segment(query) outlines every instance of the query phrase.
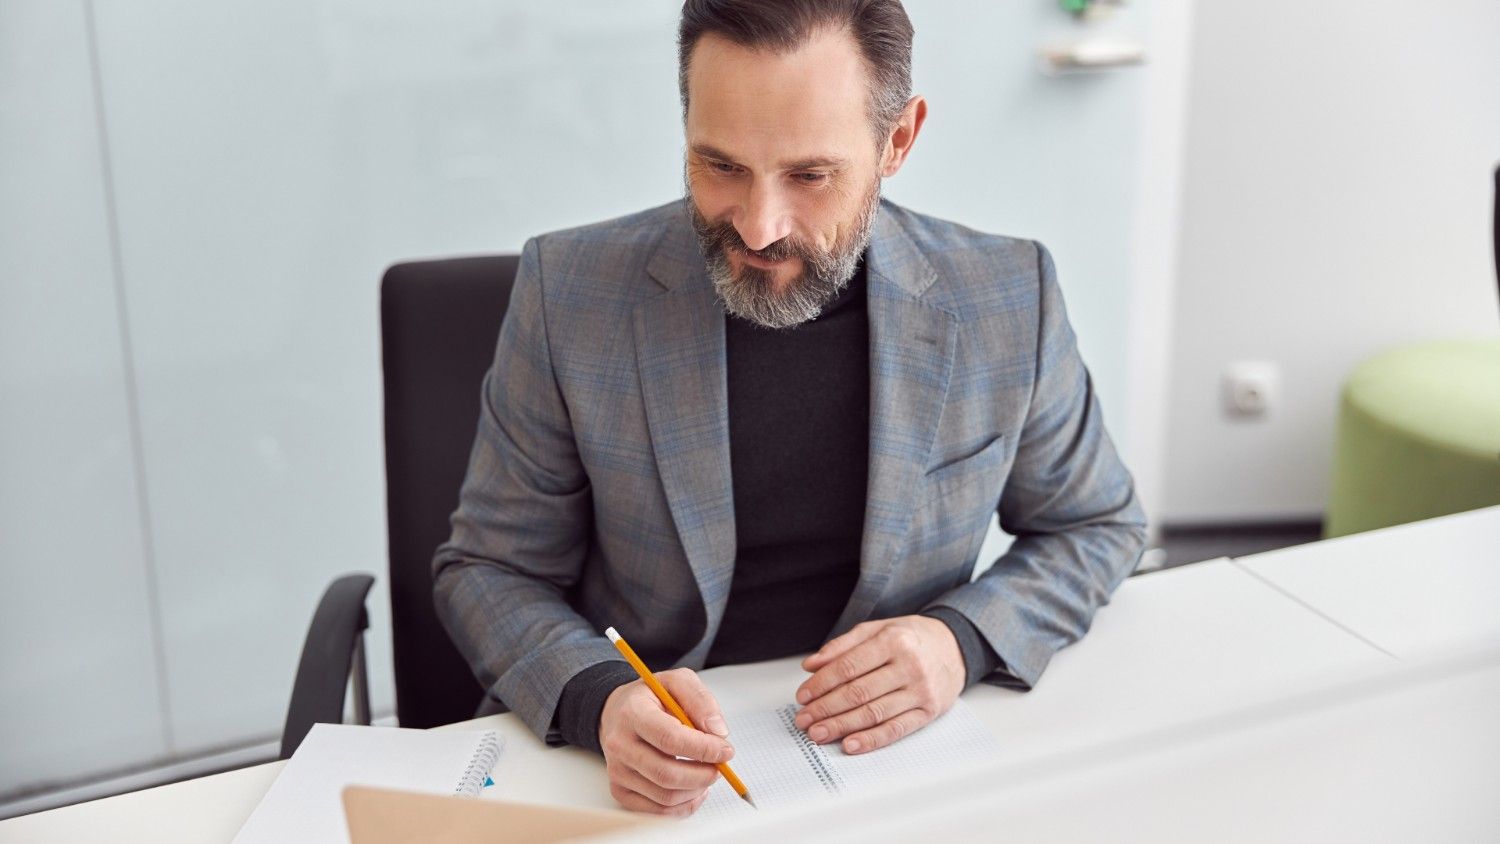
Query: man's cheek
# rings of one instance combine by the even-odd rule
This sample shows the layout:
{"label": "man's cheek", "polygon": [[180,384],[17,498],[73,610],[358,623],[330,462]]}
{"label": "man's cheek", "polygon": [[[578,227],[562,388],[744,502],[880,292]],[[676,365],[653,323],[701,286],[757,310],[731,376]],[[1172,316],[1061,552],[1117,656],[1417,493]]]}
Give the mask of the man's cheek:
{"label": "man's cheek", "polygon": [[715,183],[712,179],[702,178],[692,178],[689,184],[690,198],[700,214],[712,224],[725,220],[734,205],[734,197],[730,189]]}

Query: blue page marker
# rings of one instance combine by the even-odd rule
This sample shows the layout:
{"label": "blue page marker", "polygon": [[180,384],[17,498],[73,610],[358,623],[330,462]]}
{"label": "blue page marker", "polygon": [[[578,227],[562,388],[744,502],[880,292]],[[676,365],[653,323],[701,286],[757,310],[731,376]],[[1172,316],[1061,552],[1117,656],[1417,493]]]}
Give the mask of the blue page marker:
{"label": "blue page marker", "polygon": [[490,787],[494,785],[494,781],[491,777],[487,775],[483,787]]}

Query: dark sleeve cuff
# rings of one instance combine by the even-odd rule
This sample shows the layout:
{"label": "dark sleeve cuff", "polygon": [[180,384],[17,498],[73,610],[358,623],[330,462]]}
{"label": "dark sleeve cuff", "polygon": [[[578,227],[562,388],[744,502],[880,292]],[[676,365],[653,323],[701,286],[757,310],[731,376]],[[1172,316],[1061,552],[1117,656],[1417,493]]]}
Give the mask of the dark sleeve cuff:
{"label": "dark sleeve cuff", "polygon": [[939,606],[923,610],[920,614],[924,616],[934,618],[946,624],[952,632],[958,644],[966,670],[965,690],[998,669],[1003,670],[1003,662],[969,619],[955,609]]}
{"label": "dark sleeve cuff", "polygon": [[558,704],[557,723],[564,742],[601,753],[599,734],[600,717],[608,696],[618,687],[639,678],[634,669],[623,660],[610,660],[593,665],[577,674],[565,685]]}

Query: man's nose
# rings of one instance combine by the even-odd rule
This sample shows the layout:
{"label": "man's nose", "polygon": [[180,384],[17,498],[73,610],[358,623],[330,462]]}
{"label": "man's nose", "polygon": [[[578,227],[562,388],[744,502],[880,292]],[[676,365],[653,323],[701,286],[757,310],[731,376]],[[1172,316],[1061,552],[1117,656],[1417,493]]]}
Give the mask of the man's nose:
{"label": "man's nose", "polygon": [[735,227],[747,247],[753,250],[760,250],[789,235],[792,229],[790,218],[780,196],[773,186],[753,183],[748,196],[734,222]]}

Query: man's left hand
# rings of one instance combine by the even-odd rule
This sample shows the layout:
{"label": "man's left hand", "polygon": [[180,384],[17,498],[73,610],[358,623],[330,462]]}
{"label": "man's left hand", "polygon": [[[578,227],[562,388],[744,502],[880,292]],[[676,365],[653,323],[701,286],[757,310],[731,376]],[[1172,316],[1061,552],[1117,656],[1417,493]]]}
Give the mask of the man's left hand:
{"label": "man's left hand", "polygon": [[965,666],[958,643],[946,623],[927,616],[911,615],[859,624],[802,661],[803,668],[814,673],[797,690],[796,699],[803,706],[794,723],[819,745],[841,739],[845,753],[862,753],[888,745],[922,727],[951,707],[965,685]]}

